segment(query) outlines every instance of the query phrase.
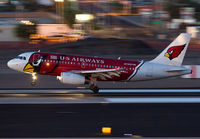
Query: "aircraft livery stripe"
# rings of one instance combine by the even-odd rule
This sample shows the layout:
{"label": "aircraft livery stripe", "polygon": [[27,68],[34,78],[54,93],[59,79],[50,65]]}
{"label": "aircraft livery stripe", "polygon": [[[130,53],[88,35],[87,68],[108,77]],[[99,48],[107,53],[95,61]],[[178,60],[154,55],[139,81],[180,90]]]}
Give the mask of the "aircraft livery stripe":
{"label": "aircraft livery stripe", "polygon": [[128,79],[129,82],[136,74],[138,70],[144,63],[144,61],[142,60],[139,65],[135,67],[135,69],[132,74]]}

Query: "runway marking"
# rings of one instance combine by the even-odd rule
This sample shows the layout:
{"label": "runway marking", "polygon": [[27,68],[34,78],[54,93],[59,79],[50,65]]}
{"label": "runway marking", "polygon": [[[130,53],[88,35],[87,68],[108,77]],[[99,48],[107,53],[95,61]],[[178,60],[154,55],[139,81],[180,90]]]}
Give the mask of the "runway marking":
{"label": "runway marking", "polygon": [[[34,90],[30,89],[12,89],[14,90],[6,89],[2,89],[1,91],[0,89],[0,93],[9,94],[29,94],[33,93],[38,94],[36,93],[43,94],[49,94],[53,93],[57,94],[74,93],[72,94],[80,93],[84,94],[89,93],[94,93],[89,89],[38,89]],[[200,93],[200,89],[101,89],[100,88],[99,93],[131,93],[129,94],[134,93]]]}
{"label": "runway marking", "polygon": [[179,97],[176,98],[167,97],[163,98],[106,98],[104,99],[111,103],[200,103],[200,97],[196,98],[196,97],[183,98]]}
{"label": "runway marking", "polygon": [[167,103],[165,104],[172,103],[185,103],[183,104],[190,103],[200,103],[200,97],[150,97],[152,98],[146,97],[130,97],[132,98],[122,97],[115,98],[107,97],[102,97],[98,98],[94,97],[85,97],[70,99],[72,98],[62,97],[49,98],[47,97],[43,98],[37,97],[28,98],[24,97],[16,97],[12,98],[7,97],[9,98],[0,98],[0,104],[103,104],[122,103],[163,103]]}
{"label": "runway marking", "polygon": [[127,93],[186,93],[193,92],[191,93],[198,92],[200,93],[200,89],[114,89],[110,90],[108,89],[104,89],[99,91],[101,92],[99,93],[109,93],[113,92],[118,93],[124,93],[122,92]]}

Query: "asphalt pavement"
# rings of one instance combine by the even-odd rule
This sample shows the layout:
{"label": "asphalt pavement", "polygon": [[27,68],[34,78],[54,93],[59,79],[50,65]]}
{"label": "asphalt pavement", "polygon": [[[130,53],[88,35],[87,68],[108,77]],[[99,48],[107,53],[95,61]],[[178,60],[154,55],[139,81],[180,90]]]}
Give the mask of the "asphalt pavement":
{"label": "asphalt pavement", "polygon": [[[127,135],[147,137],[200,137],[199,127],[200,129],[200,104],[134,104],[130,103],[126,104],[97,104],[92,104],[33,104],[28,104],[0,105],[0,122],[1,124],[0,129],[1,133],[0,138],[13,137],[23,138],[32,137],[101,137],[123,137]],[[111,134],[102,134],[102,127],[111,127],[112,129]]]}

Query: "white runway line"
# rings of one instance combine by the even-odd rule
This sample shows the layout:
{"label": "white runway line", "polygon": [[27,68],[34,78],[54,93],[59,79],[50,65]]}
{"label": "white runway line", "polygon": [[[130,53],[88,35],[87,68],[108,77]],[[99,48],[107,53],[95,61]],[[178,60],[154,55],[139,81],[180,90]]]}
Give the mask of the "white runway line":
{"label": "white runway line", "polygon": [[0,90],[0,93],[11,94],[29,94],[33,93],[38,94],[51,94],[56,93],[60,94],[64,93],[62,94],[67,93],[92,93],[92,91],[88,89],[62,89],[64,90],[56,89],[45,89],[35,90],[27,89],[23,89],[17,90],[19,89],[14,90],[10,90],[10,89],[8,90]]}
{"label": "white runway line", "polygon": [[[150,93],[200,93],[200,89],[100,89],[99,93],[101,94],[102,93],[131,93]],[[40,94],[45,93],[43,94],[47,93],[51,94],[52,93],[56,93],[60,94],[65,93],[83,93],[81,94],[90,93],[94,93],[89,89],[38,89],[34,90],[30,89],[19,89],[7,90],[2,89],[1,91],[0,89],[0,93],[13,94],[25,94],[38,93]]]}
{"label": "white runway line", "polygon": [[163,97],[155,98],[157,97],[148,98],[150,97],[129,98],[125,98],[121,97],[117,98],[105,97],[80,97],[76,98],[72,97],[59,97],[51,98],[47,97],[43,98],[37,97],[9,97],[7,98],[0,98],[0,104],[93,104],[103,104],[122,103],[135,103],[139,104],[144,103],[142,104],[149,103],[157,103],[157,104],[161,103],[165,103],[167,104],[172,103],[176,104],[177,103],[182,103],[186,104],[193,103],[200,103],[200,97],[177,97]]}
{"label": "white runway line", "polygon": [[103,89],[98,92],[103,93],[112,93],[110,92],[123,93],[121,92],[126,93],[187,93],[191,92],[195,93],[193,92],[199,92],[200,94],[200,89],[113,89],[111,90],[107,89]]}
{"label": "white runway line", "polygon": [[105,98],[105,100],[111,103],[200,103],[200,97],[196,98],[198,97],[181,98],[181,97],[174,98],[168,97],[164,97],[166,98]]}

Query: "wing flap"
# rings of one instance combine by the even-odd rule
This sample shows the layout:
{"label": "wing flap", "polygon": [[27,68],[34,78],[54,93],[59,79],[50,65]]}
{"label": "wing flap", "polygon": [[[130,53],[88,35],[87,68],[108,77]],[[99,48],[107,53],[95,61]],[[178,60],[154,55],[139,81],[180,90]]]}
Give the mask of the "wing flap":
{"label": "wing flap", "polygon": [[119,77],[121,72],[120,73],[120,69],[98,69],[96,70],[91,70],[77,71],[72,71],[73,73],[82,74],[86,74],[86,75],[88,74],[95,78],[99,78],[103,80],[107,80],[105,79],[107,78],[111,79],[113,75],[114,76],[115,76]]}

